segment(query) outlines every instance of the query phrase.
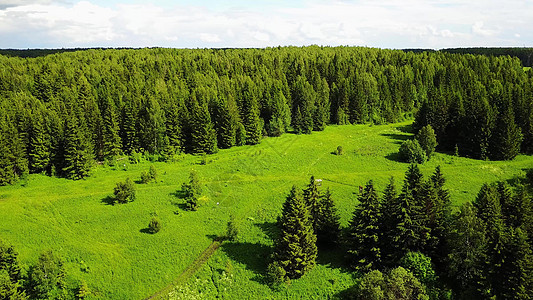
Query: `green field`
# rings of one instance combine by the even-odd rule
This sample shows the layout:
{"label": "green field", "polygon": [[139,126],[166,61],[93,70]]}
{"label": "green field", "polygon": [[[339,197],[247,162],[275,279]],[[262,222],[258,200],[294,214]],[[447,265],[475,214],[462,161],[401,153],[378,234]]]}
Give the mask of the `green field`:
{"label": "green field", "polygon": [[[339,253],[324,253],[319,256],[319,264],[308,274],[279,291],[274,291],[262,283],[262,277],[272,245],[273,225],[290,188],[294,183],[303,188],[311,175],[323,180],[323,189],[330,186],[341,216],[341,225],[346,226],[355,205],[357,188],[373,178],[378,189],[382,191],[391,175],[400,183],[408,165],[397,161],[396,153],[402,140],[409,138],[409,123],[379,126],[329,126],[324,131],[306,135],[286,134],[277,138],[266,138],[258,145],[231,148],[207,157],[207,165],[200,164],[202,156],[185,155],[173,163],[153,163],[159,172],[158,183],[137,184],[137,200],[124,205],[109,205],[107,201],[116,183],[128,177],[139,181],[141,171],[148,169],[152,162],[132,164],[123,159],[117,167],[98,166],[87,180],[77,181],[33,175],[13,186],[0,187],[0,238],[15,246],[25,267],[34,263],[42,250],[52,249],[63,258],[70,283],[86,280],[93,293],[93,297],[103,299],[142,299],[169,285],[219,235],[223,234],[230,215],[234,214],[239,223],[240,235],[237,241],[224,243],[204,267],[172,293],[174,298],[212,298],[218,296],[237,299],[290,298],[322,298],[340,293],[353,284],[354,280],[350,272],[341,267]],[[472,200],[483,183],[509,179],[524,174],[524,169],[533,166],[533,157],[521,155],[512,161],[488,162],[436,153],[432,159],[420,168],[428,176],[438,164],[442,167],[454,206]],[[204,193],[210,200],[195,212],[183,211],[182,201],[174,194],[186,180],[191,169],[195,169],[204,185]],[[162,220],[162,231],[154,235],[145,233],[150,217],[155,214]],[[331,154],[340,144],[346,153],[341,156]]]}

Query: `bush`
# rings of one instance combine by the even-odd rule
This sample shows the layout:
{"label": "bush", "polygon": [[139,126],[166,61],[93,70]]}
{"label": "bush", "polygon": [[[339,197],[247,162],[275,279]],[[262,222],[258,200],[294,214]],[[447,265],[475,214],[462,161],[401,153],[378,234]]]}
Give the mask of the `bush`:
{"label": "bush", "polygon": [[426,153],[422,148],[417,140],[407,140],[402,143],[399,149],[399,157],[401,161],[410,163],[414,163],[423,164],[427,159]]}
{"label": "bush", "polygon": [[115,202],[120,204],[130,202],[135,200],[135,187],[133,182],[128,178],[127,178],[125,182],[119,182],[117,183],[115,188],[114,189]]}
{"label": "bush", "polygon": [[152,165],[151,164],[149,171],[143,171],[141,174],[141,182],[144,184],[148,183],[152,181],[156,181],[157,177],[157,172],[156,168]]}
{"label": "bush", "polygon": [[286,272],[282,266],[276,260],[268,265],[266,274],[267,280],[272,287],[278,287],[285,282],[286,278]]}
{"label": "bush", "polygon": [[157,217],[153,217],[150,222],[148,228],[148,229],[150,233],[154,234],[160,231],[161,227],[161,223]]}
{"label": "bush", "polygon": [[187,209],[192,211],[196,211],[198,207],[199,203],[199,198],[202,192],[202,187],[200,183],[196,172],[192,169],[189,176],[189,183],[183,183],[182,187],[182,191],[184,195],[186,202]]}
{"label": "bush", "polygon": [[343,155],[344,153],[343,147],[342,146],[338,146],[335,152],[336,155]]}

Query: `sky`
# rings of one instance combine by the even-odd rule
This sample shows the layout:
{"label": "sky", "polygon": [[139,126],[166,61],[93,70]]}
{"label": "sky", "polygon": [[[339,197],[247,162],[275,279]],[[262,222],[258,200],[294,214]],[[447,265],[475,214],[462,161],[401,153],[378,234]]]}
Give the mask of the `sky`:
{"label": "sky", "polygon": [[127,1],[122,0],[0,0],[0,48],[60,48],[127,47],[215,48],[226,47],[260,47],[319,45],[327,46],[348,45],[398,49],[409,48],[492,47],[533,47],[533,0],[507,0],[503,1],[483,0],[317,0],[211,0],[205,1],[182,0],[178,1],[162,0]]}

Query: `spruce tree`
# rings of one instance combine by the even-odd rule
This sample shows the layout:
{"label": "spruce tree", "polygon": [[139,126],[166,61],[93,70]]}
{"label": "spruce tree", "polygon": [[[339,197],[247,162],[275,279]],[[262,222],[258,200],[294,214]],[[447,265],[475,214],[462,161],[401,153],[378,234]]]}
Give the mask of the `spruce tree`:
{"label": "spruce tree", "polygon": [[416,136],[416,138],[418,141],[420,145],[424,150],[428,159],[429,160],[434,152],[437,145],[438,145],[437,140],[435,133],[435,132],[431,126],[432,125],[426,125],[420,129]]}
{"label": "spruce tree", "polygon": [[261,120],[259,114],[259,106],[257,96],[256,86],[249,77],[246,77],[241,92],[241,119],[245,129],[246,133],[246,144],[253,145],[259,143],[262,135],[262,127]]}
{"label": "spruce tree", "polygon": [[470,203],[466,203],[461,208],[459,213],[452,220],[448,241],[450,248],[450,253],[448,258],[447,273],[447,277],[452,281],[452,289],[455,295],[459,299],[482,299],[484,296],[484,289],[485,281],[484,266],[486,258],[486,243],[485,232],[483,223],[476,215],[476,208]]}
{"label": "spruce tree", "polygon": [[295,186],[293,186],[284,204],[280,224],[281,235],[275,242],[273,257],[273,261],[279,265],[285,271],[286,277],[292,279],[299,278],[314,267],[317,254],[316,240],[316,236],[313,231],[308,208],[299,189]]}
{"label": "spruce tree", "polygon": [[111,102],[108,98],[104,107],[103,114],[103,158],[111,158],[116,156],[120,154],[121,150],[121,142],[119,132],[119,126],[114,106]]}
{"label": "spruce tree", "polygon": [[125,103],[123,108],[123,112],[122,139],[122,144],[124,153],[129,154],[137,150],[138,139],[137,135],[136,124],[136,114],[134,110],[134,107],[131,101]]}
{"label": "spruce tree", "polygon": [[491,150],[491,158],[498,160],[512,160],[519,154],[523,137],[520,127],[516,125],[512,108],[508,107],[498,116],[492,137]]}
{"label": "spruce tree", "polygon": [[315,233],[317,232],[318,222],[320,211],[320,200],[321,196],[316,182],[314,176],[311,176],[310,181],[306,189],[303,190],[303,196],[309,210],[312,225]]}
{"label": "spruce tree", "polygon": [[397,244],[395,239],[396,229],[396,220],[394,214],[396,206],[398,203],[395,181],[393,177],[391,177],[385,189],[381,203],[381,212],[380,229],[381,233],[380,240],[380,247],[382,254],[382,260],[384,265],[392,266],[397,262],[394,261],[396,248],[393,246]]}
{"label": "spruce tree", "polygon": [[139,112],[139,139],[144,149],[152,153],[159,153],[162,149],[162,145],[166,130],[165,126],[164,113],[160,106],[159,102],[151,96],[146,96],[142,102],[141,110]]}
{"label": "spruce tree", "polygon": [[220,100],[220,99],[214,102],[215,128],[217,133],[217,137],[218,147],[223,148],[229,148],[235,145],[236,141],[236,118],[235,114],[232,110],[227,100]]}
{"label": "spruce tree", "polygon": [[359,202],[353,214],[349,229],[349,235],[348,239],[349,248],[348,252],[351,258],[351,264],[356,270],[367,271],[377,268],[381,265],[382,257],[380,246],[380,238],[381,204],[380,200],[375,189],[372,181],[368,181],[363,192],[359,197]]}
{"label": "spruce tree", "polygon": [[191,149],[193,153],[203,153],[210,154],[218,152],[216,136],[216,132],[211,121],[210,115],[207,106],[199,104],[195,101],[193,101],[193,106],[191,114]]}
{"label": "spruce tree", "polygon": [[322,245],[327,246],[331,245],[337,242],[339,238],[340,232],[340,216],[339,216],[330,192],[329,187],[320,199],[320,206],[318,218],[316,234],[318,243]]}
{"label": "spruce tree", "polygon": [[77,117],[71,113],[67,118],[65,125],[65,139],[64,166],[62,171],[67,178],[77,180],[82,179],[88,176],[93,160],[89,142],[86,136],[82,134],[83,126],[80,127]]}
{"label": "spruce tree", "polygon": [[38,173],[43,172],[47,170],[50,162],[50,138],[46,131],[44,119],[40,112],[39,114],[34,114],[31,120],[31,124],[29,151],[29,165],[30,171],[34,173]]}

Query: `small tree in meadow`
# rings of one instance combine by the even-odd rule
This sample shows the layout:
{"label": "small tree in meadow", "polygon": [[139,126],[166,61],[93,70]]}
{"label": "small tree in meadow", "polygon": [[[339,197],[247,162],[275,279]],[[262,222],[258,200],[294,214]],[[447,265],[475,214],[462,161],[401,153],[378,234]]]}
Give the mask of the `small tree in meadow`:
{"label": "small tree in meadow", "polygon": [[154,216],[150,221],[149,224],[148,229],[150,233],[154,234],[160,231],[161,227],[161,223],[159,219],[158,218]]}
{"label": "small tree in meadow", "polygon": [[435,150],[436,146],[438,145],[436,137],[434,130],[431,125],[428,125],[421,128],[416,136],[416,139],[420,145],[423,150],[424,150],[428,160],[431,158],[432,154]]}
{"label": "small tree in meadow", "polygon": [[127,178],[126,181],[117,183],[115,188],[114,189],[114,195],[115,197],[114,202],[121,204],[133,201],[135,200],[136,195],[134,183],[130,180],[132,179]]}
{"label": "small tree in meadow", "polygon": [[198,200],[202,192],[202,187],[199,181],[196,171],[191,170],[189,177],[189,183],[183,183],[182,187],[182,191],[185,197],[187,208],[189,210],[196,211],[198,207]]}
{"label": "small tree in meadow", "polygon": [[156,181],[157,179],[157,172],[156,168],[152,165],[151,164],[149,171],[143,171],[141,174],[141,182],[145,184],[150,182],[152,181]]}
{"label": "small tree in meadow", "polygon": [[344,153],[343,147],[342,146],[338,146],[335,152],[336,155],[343,155]]}
{"label": "small tree in meadow", "polygon": [[399,157],[401,161],[411,163],[417,163],[421,164],[427,161],[427,157],[426,153],[417,140],[405,140],[401,145],[399,149]]}

